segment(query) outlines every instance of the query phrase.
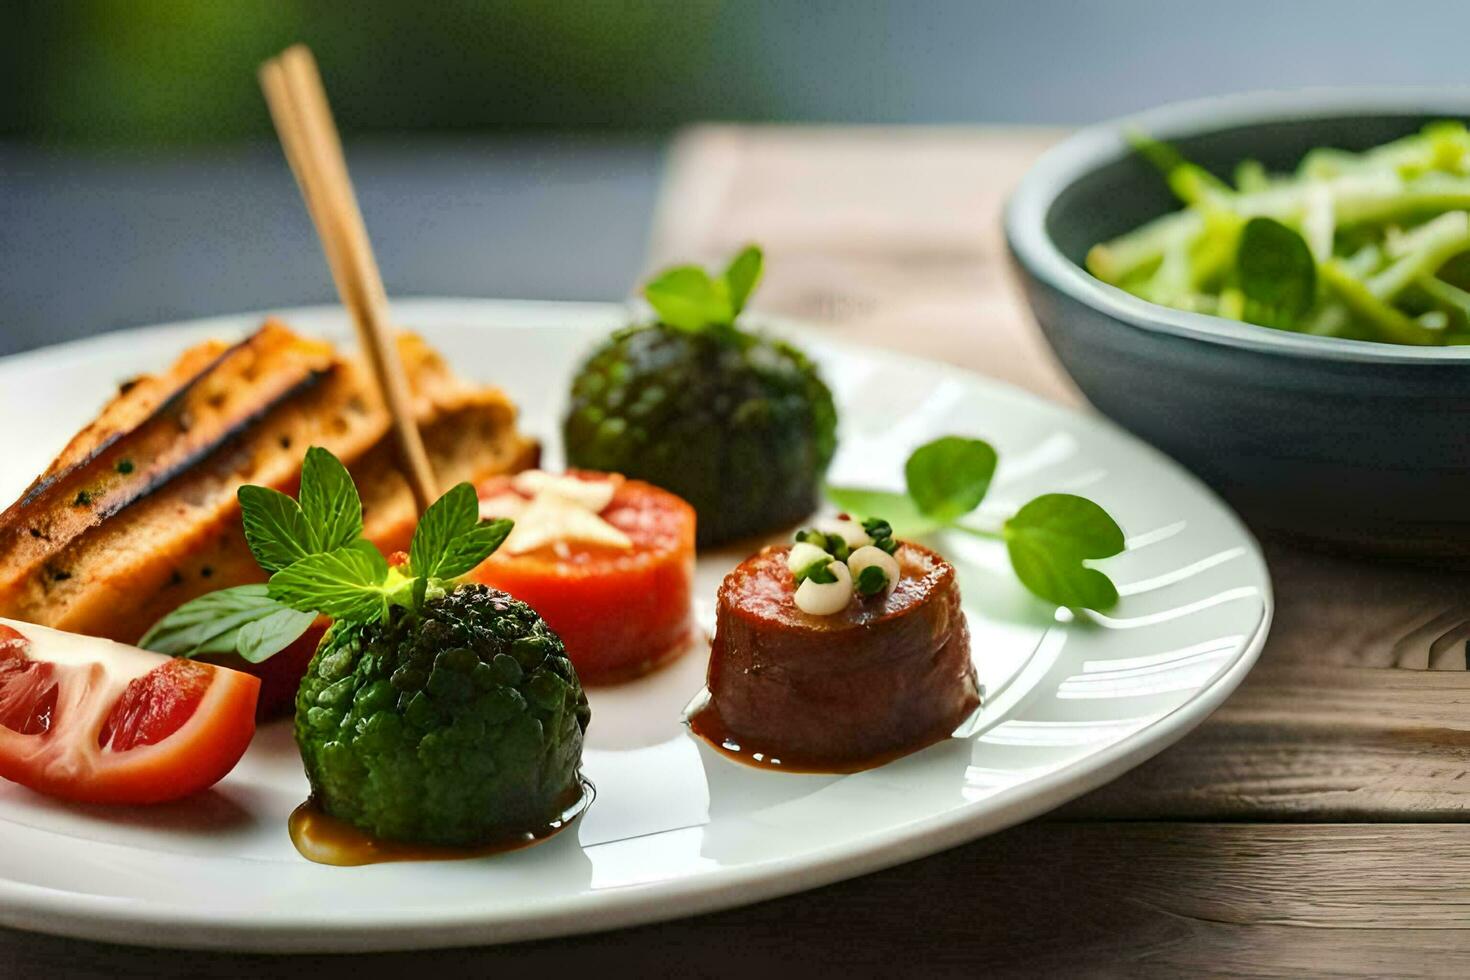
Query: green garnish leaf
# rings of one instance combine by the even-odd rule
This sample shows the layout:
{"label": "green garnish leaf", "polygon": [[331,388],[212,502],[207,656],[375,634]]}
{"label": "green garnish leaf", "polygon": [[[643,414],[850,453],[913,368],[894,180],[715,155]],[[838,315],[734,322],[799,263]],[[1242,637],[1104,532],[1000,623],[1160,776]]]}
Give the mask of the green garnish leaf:
{"label": "green garnish leaf", "polygon": [[854,583],[856,591],[861,595],[868,597],[876,595],[884,591],[889,584],[887,576],[883,570],[875,565],[862,568]]}
{"label": "green garnish leaf", "polygon": [[299,505],[291,497],[272,488],[245,484],[238,489],[237,498],[241,508],[243,528],[247,543],[258,564],[269,574],[308,556],[313,550],[309,528]]}
{"label": "green garnish leaf", "polygon": [[410,548],[410,565],[415,575],[427,579],[450,579],[471,571],[492,554],[508,536],[513,526],[511,520],[480,521],[478,495],[470,483],[460,483],[444,494],[426,510],[415,531]]}
{"label": "green garnish leaf", "polygon": [[664,324],[685,330],[697,331],[713,324],[726,324],[734,320],[728,293],[722,282],[712,279],[705,270],[696,266],[688,265],[670,268],[645,285],[643,294]]}
{"label": "green garnish leaf", "polygon": [[304,612],[286,606],[270,597],[265,584],[251,584],[208,593],[180,606],[153,626],[138,643],[142,648],[171,656],[189,658],[203,655],[236,652],[251,663],[259,663],[288,646],[306,632],[317,617],[315,612]]}
{"label": "green garnish leaf", "polygon": [[1240,236],[1236,257],[1236,266],[1241,288],[1247,300],[1245,315],[1247,320],[1261,325],[1289,329],[1294,328],[1315,303],[1317,288],[1317,264],[1302,234],[1269,217],[1256,217],[1247,222]]}
{"label": "green garnish leaf", "polygon": [[[1088,499],[1068,494],[1047,494],[1030,501],[1006,522],[1001,532],[958,522],[980,504],[988,489],[998,461],[994,449],[984,441],[950,436],[923,445],[911,455],[904,470],[910,493],[827,486],[827,497],[840,508],[861,519],[863,527],[875,546],[892,555],[897,551],[898,537],[915,537],[949,528],[983,538],[1005,540],[1012,565],[1023,585],[1037,595],[1063,606],[1106,610],[1118,601],[1117,590],[1105,574],[1082,564],[1086,560],[1109,557],[1122,551],[1125,543],[1120,528],[1103,508]],[[862,583],[859,575],[858,591],[867,596]]]}
{"label": "green garnish leaf", "polygon": [[308,448],[303,462],[299,496],[301,509],[310,535],[312,552],[330,552],[349,545],[361,537],[363,529],[362,506],[358,492],[346,467],[329,450],[315,446]]}
{"label": "green garnish leaf", "polygon": [[314,554],[272,574],[269,584],[269,595],[278,602],[297,610],[319,612],[335,619],[370,621],[384,614],[396,589],[388,584],[389,570],[386,559],[370,542],[361,539],[330,552]]}
{"label": "green garnish leaf", "polygon": [[1085,560],[1111,557],[1125,549],[1123,532],[1102,507],[1084,497],[1068,494],[1045,494],[1030,501],[1005,523],[1003,533],[1012,564],[1022,583],[1036,595],[1062,606],[1102,610],[1110,608],[1118,602],[1118,590],[1105,574],[1084,564]]}
{"label": "green garnish leaf", "polygon": [[731,261],[724,274],[732,319],[742,311],[748,298],[758,284],[762,273],[763,261],[763,251],[756,245],[748,245]]}
{"label": "green garnish leaf", "polygon": [[689,331],[732,326],[761,278],[763,258],[760,248],[751,244],[737,254],[721,275],[713,276],[703,268],[692,265],[675,266],[660,272],[643,287],[643,295],[658,315],[661,322],[669,326]]}
{"label": "green garnish leaf", "polygon": [[921,513],[937,523],[946,524],[975,509],[987,492],[997,464],[997,455],[993,447],[981,440],[950,436],[938,439],[920,447],[910,456],[905,467],[905,477],[909,495]]}

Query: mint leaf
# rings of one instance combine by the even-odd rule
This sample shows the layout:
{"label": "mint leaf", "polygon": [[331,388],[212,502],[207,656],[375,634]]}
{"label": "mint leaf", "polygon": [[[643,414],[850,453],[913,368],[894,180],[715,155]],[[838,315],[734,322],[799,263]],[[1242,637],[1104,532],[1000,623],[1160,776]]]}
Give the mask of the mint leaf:
{"label": "mint leaf", "polygon": [[479,522],[474,528],[451,543],[440,563],[437,578],[451,579],[467,573],[472,570],[497,550],[509,535],[513,527],[513,521],[507,519]]}
{"label": "mint leaf", "polygon": [[314,624],[318,617],[317,612],[305,612],[282,606],[271,613],[241,626],[235,638],[235,652],[248,663],[261,663],[289,646],[303,635]]}
{"label": "mint leaf", "polygon": [[743,309],[748,299],[760,280],[763,264],[763,253],[758,246],[748,245],[730,262],[723,276],[727,288],[728,302],[732,321]]}
{"label": "mint leaf", "polygon": [[[917,448],[905,465],[905,477],[909,495],[921,514],[940,524],[950,523],[977,507],[987,492],[997,464],[997,455],[993,447],[981,440],[948,435]],[[888,514],[873,514],[867,516],[883,516],[893,520]]]}
{"label": "mint leaf", "polygon": [[236,493],[241,508],[242,522],[247,543],[258,564],[267,572],[276,572],[311,553],[311,537],[306,520],[297,502],[280,491],[258,485],[242,485]]}
{"label": "mint leaf", "polygon": [[410,565],[414,575],[426,578],[440,577],[439,566],[452,541],[474,529],[479,520],[478,498],[470,483],[461,483],[451,488],[429,506],[422,515],[414,532],[410,548]]}
{"label": "mint leaf", "polygon": [[1125,545],[1122,530],[1101,506],[1085,498],[1069,494],[1045,494],[1030,501],[1005,523],[1003,533],[1011,563],[1023,585],[1037,595],[1060,606],[1105,610],[1118,602],[1118,591],[1106,574],[1083,565],[1084,560],[1106,558],[1121,552]]}
{"label": "mint leaf", "polygon": [[1301,234],[1278,221],[1267,217],[1256,217],[1248,221],[1241,233],[1236,255],[1236,267],[1241,289],[1246,298],[1245,319],[1260,325],[1292,329],[1315,303],[1317,287],[1317,266],[1309,247]]}
{"label": "mint leaf", "polygon": [[360,538],[363,530],[362,507],[358,492],[347,469],[334,455],[324,448],[314,446],[307,449],[302,466],[299,497],[300,505],[310,537],[309,542],[312,553],[330,552],[348,545]]}
{"label": "mint leaf", "polygon": [[270,597],[265,584],[252,584],[216,591],[199,597],[177,608],[151,627],[139,642],[139,646],[166,655],[186,658],[209,654],[238,653],[249,662],[259,663],[288,646],[303,634],[316,619],[316,613],[299,611],[285,606]]}
{"label": "mint leaf", "polygon": [[513,524],[510,520],[480,521],[478,496],[470,483],[459,483],[427,508],[414,533],[410,549],[410,565],[414,575],[424,578],[449,579],[469,572],[496,550],[509,534]]}
{"label": "mint leaf", "polygon": [[891,534],[896,537],[913,538],[932,533],[940,527],[941,523],[920,512],[911,498],[905,494],[887,491],[849,487],[827,486],[825,495],[839,509],[860,520],[882,517],[891,525]]}
{"label": "mint leaf", "polygon": [[395,592],[388,584],[389,570],[385,557],[369,542],[359,539],[351,544],[328,552],[311,555],[273,574],[269,583],[269,595],[282,604],[301,611],[313,610],[333,618],[362,622],[372,621],[384,613]]}
{"label": "mint leaf", "polygon": [[667,269],[645,285],[642,293],[665,325],[696,332],[710,325],[727,324],[734,319],[727,287],[723,280],[713,280],[704,269],[690,264]]}

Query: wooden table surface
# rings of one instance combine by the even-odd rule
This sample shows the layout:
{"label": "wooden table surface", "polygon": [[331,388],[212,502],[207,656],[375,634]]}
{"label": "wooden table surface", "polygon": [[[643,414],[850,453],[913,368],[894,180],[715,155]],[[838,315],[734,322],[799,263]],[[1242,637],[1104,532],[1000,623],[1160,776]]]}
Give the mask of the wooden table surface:
{"label": "wooden table surface", "polygon": [[[1470,794],[1469,574],[1317,556],[1268,539],[1264,542],[1279,601],[1274,628],[1259,664],[1236,694],[1198,730],[1150,762],[1045,819],[888,871],[757,906],[639,929],[508,947],[371,957],[242,957],[129,949],[0,931],[0,975],[317,975],[376,967],[408,971],[591,971],[611,965],[645,974],[731,975],[799,967],[815,973],[1115,976],[1238,975],[1470,976],[1470,827],[1461,822]],[[1081,403],[1044,348],[1009,276],[998,229],[1000,203],[1028,163],[1058,134],[1031,130],[927,129],[772,129],[712,127],[686,133],[672,154],[652,243],[650,266],[674,259],[717,259],[752,239],[766,245],[768,274],[757,305],[826,325],[834,335],[947,360],[1067,403]]]}

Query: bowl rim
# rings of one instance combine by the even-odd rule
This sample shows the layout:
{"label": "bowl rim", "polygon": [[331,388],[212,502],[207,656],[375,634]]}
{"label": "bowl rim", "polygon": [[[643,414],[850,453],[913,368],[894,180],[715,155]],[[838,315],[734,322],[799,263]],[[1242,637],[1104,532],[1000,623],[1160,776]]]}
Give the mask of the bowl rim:
{"label": "bowl rim", "polygon": [[1006,240],[1015,258],[1032,276],[1075,300],[1139,329],[1268,354],[1349,362],[1391,364],[1470,361],[1470,346],[1424,347],[1326,337],[1270,329],[1206,314],[1177,310],[1152,303],[1097,279],[1062,253],[1046,230],[1046,216],[1059,193],[1087,174],[1132,152],[1124,133],[1135,127],[1164,139],[1179,139],[1252,124],[1326,119],[1357,115],[1470,116],[1470,86],[1343,87],[1247,92],[1172,103],[1082,128],[1045,152],[1025,174],[1006,204],[1002,221]]}

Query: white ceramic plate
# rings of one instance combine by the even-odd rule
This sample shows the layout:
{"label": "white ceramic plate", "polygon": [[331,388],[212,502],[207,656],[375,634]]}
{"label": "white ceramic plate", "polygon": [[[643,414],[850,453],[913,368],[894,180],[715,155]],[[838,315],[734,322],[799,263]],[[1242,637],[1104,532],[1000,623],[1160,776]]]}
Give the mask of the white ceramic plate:
{"label": "white ceramic plate", "polygon": [[[580,823],[543,846],[490,859],[334,868],[307,863],[287,840],[286,817],[307,791],[288,723],[265,727],[239,767],[209,795],[168,807],[115,811],[59,805],[12,785],[0,786],[0,916],[5,925],[128,943],[280,951],[370,950],[495,942],[601,929],[682,916],[793,892],[915,858],[1016,824],[1098,786],[1167,746],[1199,723],[1236,687],[1262,648],[1271,613],[1270,582],[1257,546],[1227,508],[1178,466],[1109,425],[955,369],[800,334],[837,393],[842,422],[834,482],[898,486],[908,450],[942,433],[983,435],[1000,449],[1001,465],[987,506],[1015,505],[1039,492],[1070,489],[1098,500],[1118,518],[1129,539],[1129,551],[1106,564],[1125,597],[1111,614],[1075,620],[1029,596],[1013,580],[1000,547],[967,537],[938,543],[959,568],[986,703],[968,733],[873,771],[836,778],[749,770],[706,749],[683,731],[680,710],[703,683],[705,649],[640,682],[591,692],[593,716],[585,762],[599,797]],[[122,378],[161,367],[183,346],[210,336],[241,335],[262,318],[248,315],[110,335],[0,360],[0,496],[12,500]],[[502,384],[523,408],[523,425],[546,440],[553,465],[563,393],[582,352],[626,315],[620,307],[443,300],[398,302],[395,317],[426,334],[466,376]],[[709,625],[716,584],[742,554],[706,554],[699,562],[699,614]],[[340,311],[316,308],[282,314],[298,329],[341,337],[347,330]]]}

